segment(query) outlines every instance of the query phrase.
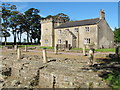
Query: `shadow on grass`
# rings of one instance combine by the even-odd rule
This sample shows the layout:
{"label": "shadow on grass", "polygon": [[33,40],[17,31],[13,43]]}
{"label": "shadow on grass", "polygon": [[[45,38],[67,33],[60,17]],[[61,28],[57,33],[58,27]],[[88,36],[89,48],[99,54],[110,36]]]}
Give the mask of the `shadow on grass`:
{"label": "shadow on grass", "polygon": [[120,90],[120,53],[119,55],[111,54],[106,58],[99,58],[96,60],[98,63],[93,65],[88,68],[83,68],[81,69],[88,71],[86,70],[91,70],[97,72],[99,77],[103,78],[104,79],[109,81],[109,86],[113,88],[113,89],[116,88],[118,88],[115,90]]}
{"label": "shadow on grass", "polygon": [[92,66],[91,67],[92,70],[100,72],[98,75],[104,79],[109,81],[109,85],[113,88],[118,88],[120,90],[120,53],[119,55],[111,54],[107,57],[110,57],[108,59],[104,58],[105,59],[97,59],[98,62],[102,62],[98,64],[95,64]]}

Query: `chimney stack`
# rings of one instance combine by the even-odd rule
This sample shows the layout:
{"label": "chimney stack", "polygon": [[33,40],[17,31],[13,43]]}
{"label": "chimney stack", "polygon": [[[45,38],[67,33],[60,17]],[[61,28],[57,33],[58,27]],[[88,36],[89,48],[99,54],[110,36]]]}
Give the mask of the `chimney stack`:
{"label": "chimney stack", "polygon": [[105,19],[105,14],[104,10],[101,9],[100,12],[100,19]]}

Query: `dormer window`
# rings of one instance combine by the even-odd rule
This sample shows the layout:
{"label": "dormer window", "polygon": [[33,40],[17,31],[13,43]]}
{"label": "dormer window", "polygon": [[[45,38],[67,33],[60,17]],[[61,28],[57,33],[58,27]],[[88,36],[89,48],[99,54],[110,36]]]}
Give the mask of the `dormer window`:
{"label": "dormer window", "polygon": [[88,32],[90,31],[90,28],[89,27],[85,27],[85,31]]}

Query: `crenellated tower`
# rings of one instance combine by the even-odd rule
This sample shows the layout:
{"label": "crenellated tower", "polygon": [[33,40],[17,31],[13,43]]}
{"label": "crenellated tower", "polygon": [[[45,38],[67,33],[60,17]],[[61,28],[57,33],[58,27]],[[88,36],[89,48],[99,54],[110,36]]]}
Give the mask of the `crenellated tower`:
{"label": "crenellated tower", "polygon": [[64,22],[60,19],[48,18],[44,18],[46,19],[42,19],[41,22],[41,46],[45,46],[54,47],[54,41],[55,43],[54,37],[55,39],[54,28],[56,27],[63,23]]}

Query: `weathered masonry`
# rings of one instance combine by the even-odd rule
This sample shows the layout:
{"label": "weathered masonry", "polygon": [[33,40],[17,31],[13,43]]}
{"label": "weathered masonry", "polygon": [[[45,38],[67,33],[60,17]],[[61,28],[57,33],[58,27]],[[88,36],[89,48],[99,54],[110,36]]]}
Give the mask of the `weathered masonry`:
{"label": "weathered masonry", "polygon": [[41,20],[41,46],[49,46],[53,47],[59,44],[63,45],[63,44],[67,46],[70,45],[70,47],[75,48],[83,48],[84,45],[88,46],[92,44],[94,45],[94,48],[112,48],[114,44],[114,35],[112,31],[105,18],[105,12],[102,10],[100,10],[100,17],[98,18],[82,20],[78,21],[74,21],[63,23],[63,21],[61,20],[54,20],[53,18],[45,19]]}

